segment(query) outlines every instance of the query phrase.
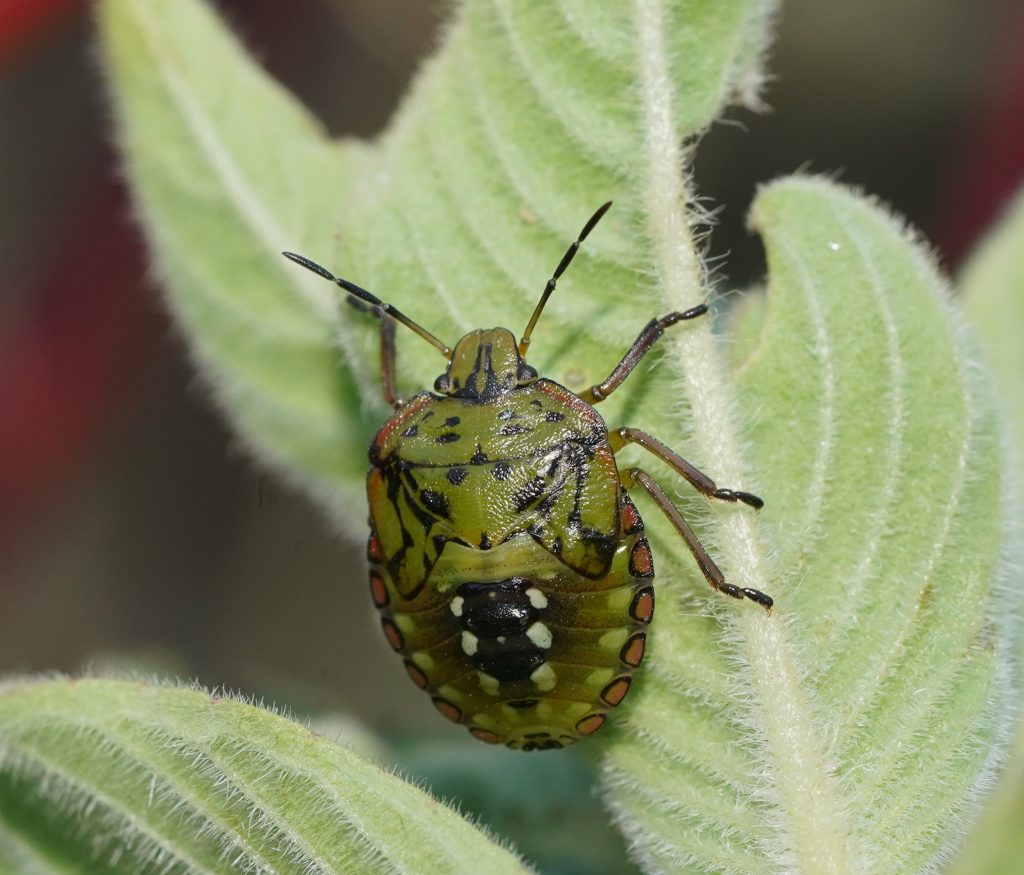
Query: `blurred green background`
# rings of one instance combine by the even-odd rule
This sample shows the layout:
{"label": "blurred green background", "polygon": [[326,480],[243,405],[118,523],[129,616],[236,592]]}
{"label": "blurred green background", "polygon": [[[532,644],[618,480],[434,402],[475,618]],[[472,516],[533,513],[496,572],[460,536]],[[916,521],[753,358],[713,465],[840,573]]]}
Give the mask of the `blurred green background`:
{"label": "blurred green background", "polygon": [[[183,342],[162,312],[117,168],[88,4],[71,0],[9,0],[0,6],[0,598],[0,674],[117,666],[178,675],[264,697],[308,714],[350,714],[394,740],[408,769],[432,776],[441,791],[456,787],[470,808],[506,803],[472,784],[476,759],[492,752],[438,719],[427,697],[417,694],[384,642],[367,596],[362,546],[339,538],[310,503],[256,468],[219,418],[189,365]],[[881,197],[928,235],[948,269],[954,269],[1024,176],[1024,6],[1015,0],[949,0],[889,3],[878,0],[790,0],[781,9],[764,114],[735,109],[703,139],[697,158],[698,190],[719,218],[708,245],[726,291],[759,282],[764,267],[759,244],[743,227],[746,209],[757,183],[802,168],[832,173]],[[444,4],[410,0],[306,0],[283,7],[272,0],[235,0],[217,3],[261,62],[339,135],[370,136],[385,124],[419,61],[435,42]],[[571,758],[560,786],[579,787],[589,779]],[[402,289],[377,289],[400,305]],[[610,193],[594,191],[595,206]]]}

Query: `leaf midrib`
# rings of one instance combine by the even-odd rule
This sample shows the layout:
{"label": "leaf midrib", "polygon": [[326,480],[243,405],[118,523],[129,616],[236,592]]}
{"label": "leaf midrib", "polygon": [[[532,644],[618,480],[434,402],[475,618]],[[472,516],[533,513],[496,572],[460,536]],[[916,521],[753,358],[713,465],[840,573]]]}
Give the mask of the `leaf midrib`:
{"label": "leaf midrib", "polygon": [[[737,651],[749,666],[749,719],[761,729],[766,773],[762,780],[773,787],[778,810],[779,845],[800,871],[858,872],[861,867],[854,859],[847,810],[814,711],[810,693],[798,668],[801,664],[785,625],[783,603],[771,618],[752,605],[736,605],[732,627],[738,635]],[[678,172],[684,157],[676,136],[672,109],[675,105],[663,36],[665,11],[660,0],[635,0],[640,74],[649,173],[647,199],[657,270],[663,281],[665,304],[672,307],[692,306],[703,297],[703,276],[688,217],[689,181]],[[695,443],[701,458],[714,465],[715,474],[734,487],[743,483],[744,468],[723,364],[707,323],[675,336],[673,345],[693,414]],[[735,582],[753,586],[772,578],[765,557],[766,549],[749,514],[731,507],[715,509],[718,540]]]}

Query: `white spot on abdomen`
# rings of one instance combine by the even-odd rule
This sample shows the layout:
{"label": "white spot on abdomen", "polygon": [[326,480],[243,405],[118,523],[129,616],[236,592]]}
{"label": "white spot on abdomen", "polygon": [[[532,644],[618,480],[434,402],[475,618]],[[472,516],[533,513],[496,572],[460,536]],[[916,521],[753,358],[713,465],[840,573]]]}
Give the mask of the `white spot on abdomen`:
{"label": "white spot on abdomen", "polygon": [[547,607],[548,603],[547,599],[541,591],[535,587],[531,587],[525,591],[525,594],[534,608],[539,610]]}
{"label": "white spot on abdomen", "polygon": [[546,692],[554,688],[556,681],[555,673],[551,666],[545,662],[532,672],[530,676],[531,681],[535,683],[539,690]]}
{"label": "white spot on abdomen", "polygon": [[548,628],[541,622],[535,622],[526,630],[526,635],[538,648],[547,649],[551,647],[552,643],[552,634]]}

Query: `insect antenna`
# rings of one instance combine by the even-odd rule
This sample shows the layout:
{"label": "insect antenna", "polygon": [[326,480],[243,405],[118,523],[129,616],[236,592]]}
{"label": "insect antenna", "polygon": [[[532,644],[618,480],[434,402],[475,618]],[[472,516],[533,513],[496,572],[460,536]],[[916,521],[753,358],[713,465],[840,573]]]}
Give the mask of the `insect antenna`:
{"label": "insect antenna", "polygon": [[349,281],[335,276],[322,266],[303,256],[290,252],[282,252],[285,257],[326,279],[336,284],[354,297],[378,309],[392,318],[409,328],[440,351],[447,359],[451,360],[452,350],[435,336],[389,303],[384,302],[371,293]]}
{"label": "insect antenna", "polygon": [[524,357],[529,346],[532,332],[549,298],[556,287],[557,281],[571,262],[581,244],[612,205],[610,201],[600,206],[584,226],[577,238],[569,247],[551,277],[547,282],[541,297],[520,340],[518,348],[520,356]]}

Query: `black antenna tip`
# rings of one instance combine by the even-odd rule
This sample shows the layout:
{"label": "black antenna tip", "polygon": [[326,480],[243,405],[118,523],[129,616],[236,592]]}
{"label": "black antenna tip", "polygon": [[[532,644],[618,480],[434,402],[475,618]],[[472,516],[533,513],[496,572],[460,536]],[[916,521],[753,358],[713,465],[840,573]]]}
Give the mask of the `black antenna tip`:
{"label": "black antenna tip", "polygon": [[286,251],[282,253],[285,257],[324,278],[334,282],[336,281],[336,277],[325,268],[305,257],[294,253]]}
{"label": "black antenna tip", "polygon": [[597,209],[585,225],[578,236],[577,240],[581,242],[587,237],[596,225],[612,205],[612,201],[608,201]]}

